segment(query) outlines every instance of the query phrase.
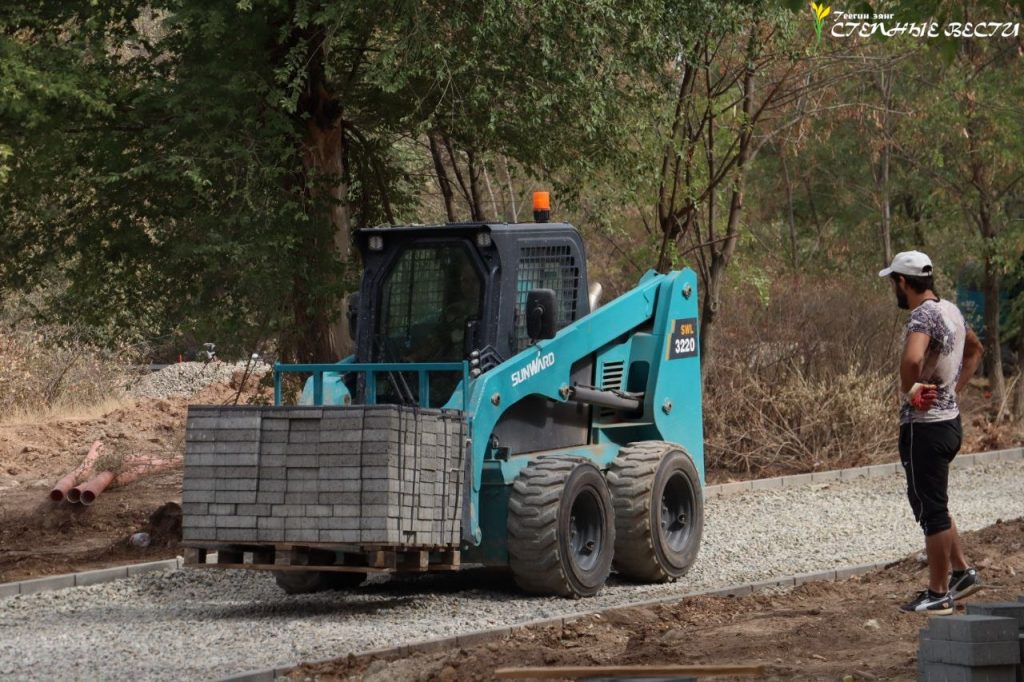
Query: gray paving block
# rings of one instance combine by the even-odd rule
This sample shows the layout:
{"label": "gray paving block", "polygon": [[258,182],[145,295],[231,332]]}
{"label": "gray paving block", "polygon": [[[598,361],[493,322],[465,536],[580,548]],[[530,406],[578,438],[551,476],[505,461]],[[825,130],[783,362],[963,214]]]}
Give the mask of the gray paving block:
{"label": "gray paving block", "polygon": [[253,491],[219,490],[214,492],[214,497],[213,501],[217,503],[229,503],[233,504],[250,503],[255,503],[257,493]]}
{"label": "gray paving block", "polygon": [[317,445],[320,441],[320,433],[313,431],[299,431],[291,430],[289,434],[288,444],[300,444],[305,443]]}
{"label": "gray paving block", "polygon": [[929,682],[1016,682],[1015,666],[1010,665],[1004,666],[974,667],[954,665],[939,663],[926,663],[924,667],[924,678]]}
{"label": "gray paving block", "polygon": [[237,528],[222,528],[217,530],[217,535],[216,540],[223,542],[258,542],[258,532],[256,528],[247,529]]}
{"label": "gray paving block", "polygon": [[201,490],[191,489],[185,485],[182,494],[183,503],[211,503],[216,501],[216,492],[213,490]]}
{"label": "gray paving block", "polygon": [[256,503],[254,504],[242,504],[236,505],[236,513],[240,515],[250,515],[260,517],[268,517],[271,513],[272,505],[264,503]]}
{"label": "gray paving block", "polygon": [[362,516],[362,508],[360,504],[341,504],[333,506],[332,515],[336,517],[341,517],[358,518]]}
{"label": "gray paving block", "polygon": [[183,501],[181,506],[183,515],[186,516],[199,516],[206,515],[209,511],[209,503],[191,502],[185,502]]}
{"label": "gray paving block", "polygon": [[307,504],[305,507],[305,515],[309,517],[324,517],[331,516],[333,513],[332,505],[328,504]]}
{"label": "gray paving block", "polygon": [[234,515],[230,516],[220,516],[216,517],[216,526],[218,529],[225,528],[256,528],[257,520],[257,516],[247,516]]}
{"label": "gray paving block", "polygon": [[216,527],[216,516],[210,515],[187,515],[183,517],[183,527],[196,528],[212,528]]}
{"label": "gray paving block", "polygon": [[20,583],[16,582],[10,582],[8,583],[0,583],[0,599],[16,596],[20,594]]}
{"label": "gray paving block", "polygon": [[359,529],[322,529],[318,531],[318,542],[345,543],[353,543],[361,541]]}
{"label": "gray paving block", "polygon": [[286,530],[299,529],[315,529],[319,528],[319,524],[318,519],[304,516],[299,516],[295,517],[286,517],[284,526]]}
{"label": "gray paving block", "polygon": [[315,493],[319,491],[318,481],[314,478],[312,479],[301,479],[289,480],[287,486],[286,493]]}
{"label": "gray paving block", "polygon": [[284,542],[286,539],[284,529],[261,528],[257,530],[257,536],[256,540],[259,542]]}
{"label": "gray paving block", "polygon": [[320,470],[316,467],[315,460],[312,465],[298,464],[289,464],[287,471],[287,478],[289,482],[289,488],[292,481],[301,480],[315,480],[320,478]]}
{"label": "gray paving block", "polygon": [[319,525],[320,530],[354,530],[358,531],[360,528],[360,519],[355,517],[338,517],[334,516],[321,519]]}
{"label": "gray paving block", "polygon": [[217,488],[218,491],[249,491],[256,492],[258,481],[254,472],[239,472],[238,478],[228,478],[222,479]]}
{"label": "gray paving block", "polygon": [[215,515],[233,515],[236,510],[236,504],[208,504],[210,514]]}
{"label": "gray paving block", "polygon": [[812,482],[831,482],[840,480],[841,478],[839,470],[829,470],[825,471],[813,472],[811,475]]}
{"label": "gray paving block", "polygon": [[182,537],[183,541],[217,541],[215,529],[199,528],[193,528],[184,526],[182,530]]}
{"label": "gray paving block", "polygon": [[998,602],[990,603],[978,602],[968,604],[966,610],[967,614],[972,615],[985,615],[1012,618],[1016,620],[1018,630],[1024,630],[1024,603],[1016,602]]}
{"label": "gray paving block", "polygon": [[945,640],[961,642],[993,642],[1012,641],[1016,639],[1018,631],[1016,619],[989,615],[956,615],[930,619],[927,630],[922,630],[922,637],[937,640]]}
{"label": "gray paving block", "polygon": [[287,480],[283,478],[263,478],[261,477],[259,481],[258,490],[261,492],[283,492],[287,490]]}
{"label": "gray paving block", "polygon": [[[215,447],[214,452],[217,453],[243,455],[250,455],[254,457],[259,454],[260,444],[258,441],[217,441],[213,443]],[[197,446],[202,444],[196,444]]]}
{"label": "gray paving block", "polygon": [[279,467],[262,467],[260,470],[259,476],[261,483],[266,480],[276,480],[285,481],[287,478],[287,469],[284,465]]}
{"label": "gray paving block", "polygon": [[310,406],[291,406],[287,408],[277,408],[275,416],[286,417],[289,419],[318,419],[322,418],[323,412],[322,408]]}
{"label": "gray paving block", "polygon": [[974,667],[987,666],[1016,665],[1020,663],[1019,641],[1011,641],[956,642],[945,640],[921,639],[918,656],[928,662],[935,662]]}
{"label": "gray paving block", "polygon": [[315,528],[311,529],[284,529],[284,537],[286,542],[319,542],[319,530]]}
{"label": "gray paving block", "polygon": [[298,517],[305,513],[305,504],[280,504],[274,506],[272,509],[272,517]]}

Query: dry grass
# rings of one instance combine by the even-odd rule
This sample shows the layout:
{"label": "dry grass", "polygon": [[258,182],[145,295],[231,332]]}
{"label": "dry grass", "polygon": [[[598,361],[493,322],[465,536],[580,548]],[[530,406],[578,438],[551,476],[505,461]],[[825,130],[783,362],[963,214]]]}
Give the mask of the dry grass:
{"label": "dry grass", "polygon": [[123,402],[133,377],[134,354],[127,350],[109,350],[90,343],[70,329],[56,326],[43,327],[25,321],[13,322],[0,322],[0,395],[5,396],[0,406],[0,423],[45,418],[55,415],[92,417],[115,408]]}
{"label": "dry grass", "polygon": [[705,418],[706,450],[709,466],[731,475],[762,476],[864,465],[893,455],[898,430],[895,395],[896,357],[900,331],[899,315],[883,291],[856,284],[795,278],[775,283],[768,305],[762,305],[752,292],[734,291],[723,307],[725,313],[705,382]]}

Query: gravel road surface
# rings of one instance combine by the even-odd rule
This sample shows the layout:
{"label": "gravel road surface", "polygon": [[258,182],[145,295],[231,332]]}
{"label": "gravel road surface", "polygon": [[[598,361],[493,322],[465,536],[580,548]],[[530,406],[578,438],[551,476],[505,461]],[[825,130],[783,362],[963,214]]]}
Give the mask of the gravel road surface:
{"label": "gravel road surface", "polygon": [[[704,543],[697,563],[687,578],[670,585],[640,586],[613,582],[596,598],[580,601],[522,596],[501,580],[476,572],[373,584],[356,591],[287,597],[275,587],[272,577],[264,573],[191,569],[147,575],[100,585],[15,597],[0,601],[0,675],[3,679],[56,678],[127,680],[182,680],[211,679],[239,672],[316,659],[641,600],[844,566],[899,558],[922,547],[922,539],[905,502],[902,475],[881,479],[864,479],[708,499]],[[1024,516],[1024,461],[954,470],[951,475],[951,508],[962,531]]]}

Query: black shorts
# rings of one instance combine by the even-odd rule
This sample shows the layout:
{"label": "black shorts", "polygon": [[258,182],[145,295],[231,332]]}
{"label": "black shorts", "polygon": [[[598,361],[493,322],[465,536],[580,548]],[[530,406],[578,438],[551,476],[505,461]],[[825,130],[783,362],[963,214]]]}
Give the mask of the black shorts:
{"label": "black shorts", "polygon": [[952,526],[948,510],[948,478],[949,466],[959,450],[962,442],[962,429],[960,416],[953,419],[940,422],[901,424],[899,438],[899,449],[901,461],[906,473],[908,498],[916,519],[927,536],[947,530]]}

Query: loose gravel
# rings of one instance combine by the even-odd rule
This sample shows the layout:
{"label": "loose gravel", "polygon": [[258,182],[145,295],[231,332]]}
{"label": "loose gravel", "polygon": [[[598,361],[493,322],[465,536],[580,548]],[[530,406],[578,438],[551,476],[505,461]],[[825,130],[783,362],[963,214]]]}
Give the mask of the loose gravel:
{"label": "loose gravel", "polygon": [[[138,398],[158,398],[185,397],[194,395],[203,389],[214,384],[229,382],[236,371],[247,369],[246,361],[231,363],[213,361],[208,363],[200,362],[185,362],[172,364],[158,371],[145,375],[132,387],[131,394]],[[264,362],[255,362],[248,365],[250,373],[255,376],[261,376],[273,368]]]}
{"label": "loose gravel", "polygon": [[[612,581],[598,597],[582,601],[528,597],[481,571],[372,584],[355,591],[286,597],[265,573],[190,569],[141,576],[100,585],[15,597],[0,601],[0,677],[11,679],[65,677],[118,680],[175,680],[210,679],[245,671],[328,657],[631,602],[857,564],[897,559],[922,548],[922,539],[905,501],[902,475],[881,479],[864,479],[713,498],[707,502],[704,542],[698,562],[684,580],[669,585],[639,586]],[[951,474],[951,506],[961,530],[974,530],[1001,520],[1024,516],[1024,461],[953,470]]]}

